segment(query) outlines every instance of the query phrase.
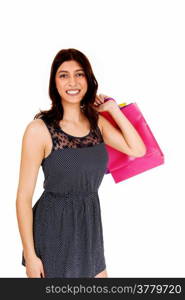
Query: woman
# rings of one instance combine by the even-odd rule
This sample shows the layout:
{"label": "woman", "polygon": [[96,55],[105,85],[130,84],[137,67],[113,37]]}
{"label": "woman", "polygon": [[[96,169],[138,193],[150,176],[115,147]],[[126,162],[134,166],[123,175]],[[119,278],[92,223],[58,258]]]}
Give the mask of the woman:
{"label": "woman", "polygon": [[[120,111],[115,101],[111,100],[104,103],[105,95],[96,95],[98,85],[87,57],[81,51],[71,48],[59,51],[55,57],[51,68],[49,88],[49,95],[52,102],[51,109],[37,113],[34,118],[27,126],[23,136],[21,160],[16,202],[18,224],[23,246],[22,263],[26,268],[26,273],[29,278],[42,277],[54,278],[59,277],[107,277],[107,273],[104,252],[103,234],[98,189],[105,173],[108,159],[105,143],[122,152],[136,157],[144,155],[145,146],[137,132],[128,120]],[[44,183],[44,191],[32,209],[32,199],[40,166],[42,166],[45,178]],[[103,117],[98,113],[102,111],[108,111],[119,126],[120,130],[116,129]]]}

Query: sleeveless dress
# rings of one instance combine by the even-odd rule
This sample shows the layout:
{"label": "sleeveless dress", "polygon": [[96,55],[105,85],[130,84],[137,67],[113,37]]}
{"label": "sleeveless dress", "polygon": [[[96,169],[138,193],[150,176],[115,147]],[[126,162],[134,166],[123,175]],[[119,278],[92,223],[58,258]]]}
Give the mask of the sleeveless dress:
{"label": "sleeveless dress", "polygon": [[[48,123],[43,116],[41,118],[49,131],[52,141],[52,149],[49,155],[43,159],[41,164],[44,175],[44,191],[33,207],[33,229],[34,245],[36,254],[42,261],[46,278],[65,278],[94,277],[106,268],[104,249],[103,230],[102,226],[101,213],[98,190],[106,171],[108,159],[108,155],[100,129],[97,124],[96,129],[91,129],[87,135],[82,137],[76,137],[66,133],[61,128]],[[26,265],[23,249],[22,251],[22,265]]]}

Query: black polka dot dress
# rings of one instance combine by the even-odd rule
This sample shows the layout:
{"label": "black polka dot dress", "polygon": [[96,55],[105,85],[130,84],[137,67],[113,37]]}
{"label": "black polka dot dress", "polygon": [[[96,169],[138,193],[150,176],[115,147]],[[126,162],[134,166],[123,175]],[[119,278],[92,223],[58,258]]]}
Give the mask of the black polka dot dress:
{"label": "black polka dot dress", "polygon": [[[98,190],[106,170],[108,159],[108,154],[99,127],[90,130],[89,134],[83,137],[75,137],[66,133],[60,128],[48,123],[44,117],[41,118],[49,131],[52,141],[53,146],[50,153],[41,163],[44,175],[44,191],[33,207],[33,232],[35,251],[37,255],[42,261],[45,273],[45,277],[52,278],[65,278],[94,277],[106,268],[104,252],[104,248],[103,231],[101,217],[101,213]],[[26,265],[23,250],[22,252],[22,265]]]}

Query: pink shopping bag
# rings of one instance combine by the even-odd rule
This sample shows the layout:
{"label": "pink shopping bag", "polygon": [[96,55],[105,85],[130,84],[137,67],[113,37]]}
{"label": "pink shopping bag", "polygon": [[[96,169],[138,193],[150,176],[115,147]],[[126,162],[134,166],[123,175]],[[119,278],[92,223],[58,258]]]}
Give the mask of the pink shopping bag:
{"label": "pink shopping bag", "polygon": [[[133,157],[123,153],[105,144],[108,154],[109,158],[107,167],[106,174],[111,173],[115,183],[125,180],[131,177],[153,168],[158,166],[164,163],[164,156],[151,130],[144,117],[137,104],[138,103],[131,103],[124,106],[120,106],[120,109],[124,115],[125,115],[135,128],[140,135],[143,140],[147,149],[146,154],[142,157]],[[105,111],[106,112],[100,112],[114,127],[118,128],[116,123],[109,113]]]}

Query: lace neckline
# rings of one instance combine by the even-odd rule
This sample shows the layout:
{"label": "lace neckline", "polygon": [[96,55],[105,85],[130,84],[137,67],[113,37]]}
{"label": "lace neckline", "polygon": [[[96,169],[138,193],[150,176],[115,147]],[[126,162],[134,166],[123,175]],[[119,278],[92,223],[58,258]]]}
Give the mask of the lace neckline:
{"label": "lace neckline", "polygon": [[79,137],[80,136],[74,136],[70,134],[69,134],[64,131],[63,130],[60,125],[58,128],[58,130],[62,132],[66,135],[70,137],[75,138],[81,139],[85,138],[91,134],[91,128],[87,135]]}

